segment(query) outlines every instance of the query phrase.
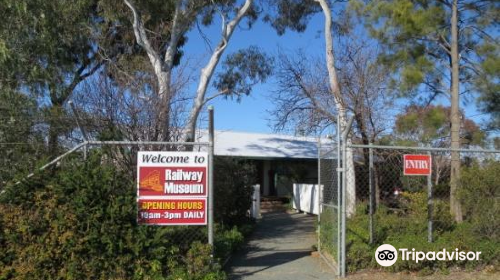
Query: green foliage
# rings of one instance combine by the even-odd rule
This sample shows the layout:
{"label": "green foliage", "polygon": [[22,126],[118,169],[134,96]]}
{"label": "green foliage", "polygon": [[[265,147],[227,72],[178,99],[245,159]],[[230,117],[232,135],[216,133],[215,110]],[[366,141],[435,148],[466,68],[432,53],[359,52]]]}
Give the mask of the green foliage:
{"label": "green foliage", "polygon": [[252,46],[248,48],[229,55],[228,56],[223,63],[223,72],[219,73],[216,80],[214,82],[214,86],[227,97],[229,96],[233,97],[234,95],[239,100],[242,95],[249,95],[253,86],[258,83],[265,82],[272,72],[273,59],[265,54],[259,48]]}
{"label": "green foliage", "polygon": [[78,159],[65,163],[60,170],[39,174],[18,185],[10,186],[2,196],[0,203],[0,241],[2,248],[0,255],[0,278],[5,279],[179,279],[170,277],[177,275],[183,275],[182,279],[224,279],[224,275],[215,267],[207,267],[210,249],[199,243],[189,244],[197,236],[204,241],[206,233],[195,227],[166,227],[138,226],[136,222],[136,195],[135,184],[124,174],[118,171],[114,167],[101,161],[101,155],[95,153],[83,166]]}
{"label": "green foliage", "polygon": [[221,229],[216,231],[215,240],[215,253],[216,257],[224,260],[226,258],[232,253],[234,252],[242,246],[244,242],[244,237],[243,233],[241,233],[237,227],[234,227],[230,230],[225,230]]}
{"label": "green foliage", "polygon": [[215,221],[225,226],[231,227],[235,225],[240,225],[249,221],[247,213],[251,206],[251,198],[253,191],[252,185],[256,183],[256,171],[254,165],[246,161],[232,158],[215,157],[214,168],[215,172],[214,177],[214,195]]}
{"label": "green foliage", "polygon": [[[380,244],[390,244],[397,248],[414,248],[418,251],[440,251],[444,249],[451,251],[458,249],[464,251],[482,251],[481,257],[478,262],[462,261],[453,261],[439,262],[431,261],[415,262],[398,260],[394,265],[385,269],[391,271],[418,271],[422,274],[428,274],[438,270],[446,271],[450,268],[459,267],[471,269],[487,265],[500,266],[500,240],[489,238],[484,232],[479,233],[475,225],[468,221],[461,224],[455,224],[450,214],[448,201],[435,200],[434,207],[434,243],[427,243],[427,207],[426,194],[422,192],[414,193],[403,193],[402,211],[395,212],[380,205],[374,217],[375,225],[375,240],[373,244],[369,244],[368,217],[365,210],[367,206],[366,203],[358,203],[356,215],[347,221],[347,270],[352,272],[360,269],[381,268],[376,262],[374,256],[375,251]],[[498,235],[498,226],[496,230]]]}
{"label": "green foliage", "polygon": [[478,235],[485,236],[500,242],[500,220],[497,218],[500,217],[500,205],[499,201],[500,193],[500,177],[497,175],[500,174],[500,162],[490,161],[481,166],[477,164],[463,169],[461,176],[461,186],[459,194],[467,220],[469,220],[473,226],[474,230]]}
{"label": "green foliage", "polygon": [[[443,1],[395,0],[383,0],[371,1],[351,0],[349,7],[364,17],[366,27],[374,38],[386,46],[380,61],[391,68],[395,74],[393,78],[393,85],[399,89],[405,95],[421,92],[423,84],[426,88],[431,100],[437,94],[448,94],[449,86],[449,80],[444,76],[450,76],[451,24],[451,4]],[[462,89],[471,89],[482,93],[482,101],[485,111],[492,112],[499,110],[488,107],[496,103],[491,98],[498,92],[499,80],[499,67],[498,34],[496,30],[500,8],[498,1],[480,1],[465,0],[458,2],[458,22],[459,36],[458,47],[460,55],[461,65],[459,77]]]}
{"label": "green foliage", "polygon": [[320,11],[320,6],[312,0],[280,0],[278,1],[272,1],[272,3],[268,9],[268,13],[264,16],[264,21],[269,22],[279,35],[283,35],[287,29],[299,32],[305,31],[309,20],[312,16],[314,14]]}
{"label": "green foliage", "polygon": [[324,207],[321,215],[321,219],[319,223],[320,229],[320,241],[319,239],[321,249],[323,252],[327,252],[332,259],[337,259],[338,245],[336,241],[338,240],[338,225],[336,222],[338,218],[338,212],[334,208],[330,207]]}
{"label": "green foliage", "polygon": [[446,11],[443,6],[431,1],[424,1],[427,3],[418,3],[421,1],[401,0],[396,1],[372,1],[366,5],[361,5],[359,2],[351,5],[355,9],[366,16],[366,25],[373,37],[379,40],[383,44],[390,46],[381,58],[382,62],[390,67],[395,71],[399,71],[401,79],[397,83],[400,90],[406,93],[414,91],[421,84],[425,82],[427,77],[435,75],[439,72],[439,68],[435,67],[435,62],[433,57],[428,55],[427,50],[433,42],[422,38],[427,38],[437,36],[443,32],[439,29],[445,25]]}
{"label": "green foliage", "polygon": [[35,130],[36,119],[39,115],[35,100],[26,95],[20,93],[15,90],[0,87],[0,189],[17,176],[23,174],[27,174],[33,169],[35,164],[45,153],[43,144],[40,133]]}
{"label": "green foliage", "polygon": [[[7,0],[0,9],[0,13],[9,24],[2,26],[1,30],[7,51],[11,53],[12,64],[4,65],[13,67],[17,78],[30,88],[44,90],[48,88],[52,91],[49,96],[52,102],[61,103],[60,99],[67,99],[66,89],[73,80],[73,75],[79,76],[89,66],[95,62],[91,58],[95,46],[92,37],[99,31],[97,21],[91,21],[97,19],[96,0],[85,0],[73,1],[71,6],[65,1],[13,1]],[[83,67],[82,72],[77,72],[79,67]]]}
{"label": "green foliage", "polygon": [[211,257],[211,246],[207,244],[204,244],[198,241],[194,241],[187,253],[185,262],[187,268],[181,267],[176,267],[170,275],[164,279],[171,280],[185,279],[188,280],[225,280],[226,276],[224,272],[219,268],[217,264],[212,264]]}
{"label": "green foliage", "polygon": [[223,275],[218,273],[212,274],[211,256],[211,246],[207,244],[203,244],[198,241],[193,243],[191,248],[188,252],[186,258],[187,268],[187,272],[191,279],[221,279]]}
{"label": "green foliage", "polygon": [[453,221],[453,218],[450,212],[450,207],[448,201],[435,198],[433,202],[433,226],[434,232],[438,235],[442,234],[442,233],[451,231],[454,229],[455,225]]}
{"label": "green foliage", "polygon": [[48,132],[49,152],[53,155],[59,153],[57,146],[59,137],[69,132],[74,126],[69,122],[63,106],[78,85],[102,66],[103,60],[98,54],[99,38],[105,38],[110,24],[99,17],[97,6],[98,0],[84,0],[72,1],[70,6],[65,0],[44,1],[36,0],[25,1],[4,0],[0,6],[0,13],[5,23],[0,26],[0,36],[3,40],[0,44],[0,52],[2,57],[0,61],[0,88],[7,84],[12,90],[21,90],[33,97],[38,97],[42,101],[40,106],[43,110],[43,122],[49,126]]}
{"label": "green foliage", "polygon": [[[406,112],[398,114],[395,125],[396,139],[396,144],[412,146],[420,144],[426,144],[439,147],[442,146],[449,146],[450,124],[450,108],[442,106],[425,106],[411,105],[406,108]],[[477,145],[481,146],[485,144],[486,134],[475,122],[469,119],[463,119],[461,133],[461,145]]]}
{"label": "green foliage", "polygon": [[484,112],[490,113],[493,117],[490,123],[491,128],[498,130],[500,130],[500,85],[499,81],[500,77],[500,47],[498,43],[490,42],[481,46],[478,51],[481,55],[482,59],[480,63],[483,70],[483,75],[476,79],[475,86],[481,94],[478,100],[481,108]]}

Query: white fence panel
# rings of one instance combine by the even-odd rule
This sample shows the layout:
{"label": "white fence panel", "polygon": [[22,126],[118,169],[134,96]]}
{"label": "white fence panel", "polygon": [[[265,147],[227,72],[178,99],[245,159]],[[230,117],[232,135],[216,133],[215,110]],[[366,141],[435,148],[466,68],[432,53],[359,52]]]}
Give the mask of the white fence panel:
{"label": "white fence panel", "polygon": [[261,217],[260,212],[260,184],[259,186],[258,184],[253,186],[254,190],[252,196],[251,218],[259,219]]}
{"label": "white fence panel", "polygon": [[320,198],[321,188],[316,184],[293,184],[293,203],[292,207],[297,210],[300,211],[312,214],[319,215],[320,207]]}

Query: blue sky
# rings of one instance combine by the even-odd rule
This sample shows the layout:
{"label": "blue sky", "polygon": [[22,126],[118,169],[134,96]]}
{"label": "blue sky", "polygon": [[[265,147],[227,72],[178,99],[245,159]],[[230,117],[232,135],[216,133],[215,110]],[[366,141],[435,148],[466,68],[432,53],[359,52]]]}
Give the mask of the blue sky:
{"label": "blue sky", "polygon": [[[234,100],[221,98],[217,98],[210,103],[215,109],[216,129],[230,130],[252,132],[273,132],[272,128],[268,124],[268,119],[272,116],[267,112],[274,108],[272,101],[272,92],[274,88],[275,80],[271,77],[265,84],[261,84],[254,87],[250,96],[243,97],[239,103]],[[323,27],[322,16],[317,15],[313,17],[308,28],[304,33],[288,32],[282,36],[278,36],[275,30],[268,25],[259,20],[253,25],[252,29],[248,30],[241,28],[236,30],[231,39],[229,45],[224,54],[226,55],[239,49],[253,45],[257,46],[270,55],[276,54],[278,48],[288,51],[302,49],[309,54],[322,55],[324,52],[324,39],[320,33]],[[185,54],[197,57],[201,57],[205,56],[205,62],[209,55],[210,51],[198,30],[196,28],[189,33],[189,38],[185,50]],[[206,37],[210,38],[213,46],[217,43],[220,37],[220,24],[215,24],[208,28],[202,30]],[[197,86],[193,84],[193,90]]]}
{"label": "blue sky", "polygon": [[[257,46],[269,54],[274,56],[279,48],[286,51],[301,49],[307,54],[317,57],[324,57],[323,14],[317,14],[311,18],[306,32],[300,33],[289,31],[280,37],[269,25],[258,20],[250,30],[241,27],[235,31],[224,54],[226,55],[239,49],[253,45]],[[273,110],[272,94],[275,87],[275,80],[271,77],[266,83],[255,86],[250,96],[242,98],[241,103],[230,99],[218,98],[209,103],[215,107],[216,129],[230,130],[250,132],[261,132],[268,133],[273,131],[269,124],[269,120],[273,116],[268,112]],[[205,64],[211,52],[198,29],[194,28],[189,34],[189,39],[185,47],[185,52],[187,56],[204,59],[201,65]],[[460,105],[465,111],[467,117],[481,123],[489,117],[480,113],[477,109],[473,100],[468,106]],[[220,38],[220,23],[215,23],[211,27],[201,29],[206,38],[210,38],[212,46],[215,46]],[[445,97],[441,97],[434,103],[449,106],[449,100]],[[408,101],[401,99],[396,103],[402,106]],[[195,91],[197,80],[190,90]]]}

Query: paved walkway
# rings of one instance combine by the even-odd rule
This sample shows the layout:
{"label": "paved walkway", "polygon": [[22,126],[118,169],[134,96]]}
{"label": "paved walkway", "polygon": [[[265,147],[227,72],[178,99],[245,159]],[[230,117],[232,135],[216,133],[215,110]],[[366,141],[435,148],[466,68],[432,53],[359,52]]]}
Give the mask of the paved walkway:
{"label": "paved walkway", "polygon": [[316,216],[310,216],[298,213],[275,212],[264,214],[263,218],[258,222],[257,227],[245,249],[236,254],[228,265],[228,269],[229,279],[236,280],[242,279],[249,280],[275,280],[330,279],[335,279],[333,271],[321,260],[319,256],[311,257],[312,246],[316,244],[315,225]]}

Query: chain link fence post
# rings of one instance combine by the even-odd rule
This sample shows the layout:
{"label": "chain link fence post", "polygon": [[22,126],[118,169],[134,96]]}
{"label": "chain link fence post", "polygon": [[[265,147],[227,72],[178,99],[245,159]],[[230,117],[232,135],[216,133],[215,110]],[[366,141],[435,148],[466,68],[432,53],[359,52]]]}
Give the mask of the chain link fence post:
{"label": "chain link fence post", "polygon": [[431,171],[427,177],[427,197],[428,217],[428,241],[429,243],[433,242],[433,197],[432,176],[432,155],[430,151],[427,151],[427,153],[431,159]]}
{"label": "chain link fence post", "polygon": [[373,245],[374,239],[374,209],[375,195],[373,183],[374,179],[373,168],[374,168],[373,161],[373,150],[372,145],[373,145],[370,141],[369,146],[369,199],[369,243]]}
{"label": "chain link fence post", "polygon": [[323,194],[321,178],[321,153],[322,149],[321,142],[321,137],[318,137],[318,141],[317,145],[318,149],[318,155],[317,153],[318,159],[317,163],[318,173],[318,189],[320,193],[319,194],[319,207],[318,218],[317,223],[318,221],[317,232],[317,249],[321,254],[321,218],[323,210]]}
{"label": "chain link fence post", "polygon": [[342,275],[340,269],[342,258],[342,254],[341,250],[342,246],[342,231],[341,222],[342,216],[341,212],[342,206],[341,196],[342,184],[341,180],[343,175],[342,170],[342,157],[343,153],[341,143],[341,126],[339,121],[337,121],[337,128],[336,132],[337,144],[337,166],[336,170],[337,174],[337,190],[336,188],[337,196],[337,259],[339,266],[338,272],[338,276]]}
{"label": "chain link fence post", "polygon": [[208,243],[212,246],[211,257],[213,261],[214,255],[214,188],[213,184],[214,182],[213,178],[214,174],[213,170],[214,168],[214,123],[214,110],[213,106],[208,106],[209,120],[209,168],[208,205]]}
{"label": "chain link fence post", "polygon": [[320,193],[319,197],[320,203],[320,211],[318,217],[318,251],[320,256],[334,271],[336,276],[340,276],[341,250],[341,226],[340,221],[341,217],[340,200],[340,188],[341,184],[339,177],[340,171],[340,148],[338,139],[340,139],[340,133],[335,137],[328,137],[327,143],[323,143],[319,138],[318,147],[318,184]]}
{"label": "chain link fence post", "polygon": [[[341,137],[342,145],[342,186],[341,190],[342,196],[341,203],[342,201],[342,212],[341,227],[342,225],[341,234],[342,239],[341,244],[341,271],[340,275],[343,279],[346,275],[346,260],[347,256],[346,247],[346,236],[347,228],[346,224],[347,216],[347,179],[347,164],[346,166],[347,158],[347,149],[351,147],[347,146],[348,137],[354,118],[350,117],[346,125],[343,129]],[[355,203],[353,200],[349,203]],[[350,166],[350,168],[354,168],[354,166]]]}

